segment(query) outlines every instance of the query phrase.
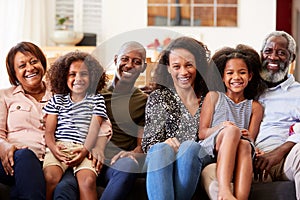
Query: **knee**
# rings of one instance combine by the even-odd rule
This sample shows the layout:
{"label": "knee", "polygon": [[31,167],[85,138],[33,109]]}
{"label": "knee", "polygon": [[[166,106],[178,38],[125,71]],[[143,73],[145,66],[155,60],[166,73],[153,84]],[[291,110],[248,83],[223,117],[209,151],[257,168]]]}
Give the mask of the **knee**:
{"label": "knee", "polygon": [[179,150],[184,149],[184,150],[195,151],[199,151],[201,147],[202,146],[194,141],[190,140],[187,141],[184,141],[180,146]]}
{"label": "knee", "polygon": [[128,157],[123,157],[125,158],[121,158],[116,161],[111,167],[112,168],[120,172],[131,173],[135,173],[139,172],[139,164],[135,161],[132,159]]}
{"label": "knee", "polygon": [[49,185],[57,185],[59,182],[61,178],[61,177],[57,175],[57,174],[50,171],[46,171],[48,170],[44,171],[44,175],[46,183]]}
{"label": "knee", "polygon": [[[86,175],[88,174],[85,175],[80,177],[76,177],[78,178],[78,183],[80,190],[85,191],[89,191],[96,188],[96,178],[95,174]],[[95,173],[93,172],[92,172],[90,173]]]}
{"label": "knee", "polygon": [[180,146],[177,154],[177,158],[182,156],[184,154],[187,159],[192,159],[201,158],[198,156],[201,148],[201,147],[202,146],[194,141],[184,141]]}
{"label": "knee", "polygon": [[252,148],[249,142],[249,141],[241,139],[239,143],[238,149],[238,153],[242,154],[243,155],[251,155],[252,153]]}
{"label": "knee", "polygon": [[25,148],[27,149],[20,149],[16,151],[15,150],[14,157],[16,161],[21,160],[37,159],[37,158],[33,152],[34,151],[30,151],[32,150]]}
{"label": "knee", "polygon": [[235,142],[239,141],[241,136],[241,132],[239,128],[235,126],[226,126],[220,133],[222,136],[223,140],[230,141],[228,142],[232,142],[236,141]]}
{"label": "knee", "polygon": [[159,143],[158,143],[152,146],[149,151],[148,154],[159,155],[161,155],[161,153],[172,154],[174,154],[174,151],[168,144],[161,142]]}

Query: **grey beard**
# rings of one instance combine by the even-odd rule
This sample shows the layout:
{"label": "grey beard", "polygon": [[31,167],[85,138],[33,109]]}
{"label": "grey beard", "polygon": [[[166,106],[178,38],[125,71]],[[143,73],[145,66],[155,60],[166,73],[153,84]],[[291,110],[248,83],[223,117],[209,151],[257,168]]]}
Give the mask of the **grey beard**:
{"label": "grey beard", "polygon": [[283,81],[286,76],[288,72],[289,67],[287,67],[282,70],[277,71],[279,72],[273,73],[269,71],[265,68],[264,67],[261,71],[260,69],[260,75],[263,80],[267,82],[273,83],[277,83],[278,82]]}

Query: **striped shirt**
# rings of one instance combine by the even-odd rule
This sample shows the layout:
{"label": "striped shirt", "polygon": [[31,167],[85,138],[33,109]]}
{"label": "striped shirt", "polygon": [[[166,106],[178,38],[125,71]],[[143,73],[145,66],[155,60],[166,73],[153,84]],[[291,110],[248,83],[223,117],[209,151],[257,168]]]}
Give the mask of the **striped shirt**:
{"label": "striped shirt", "polygon": [[42,110],[47,114],[58,115],[57,120],[57,125],[55,133],[55,137],[56,141],[66,141],[79,143],[84,144],[89,128],[92,116],[93,115],[100,116],[107,119],[106,109],[104,100],[103,96],[99,94],[95,95],[87,95],[82,101],[74,103],[71,99],[69,93],[68,95],[56,94],[51,98],[47,104]]}
{"label": "striped shirt", "polygon": [[250,120],[252,112],[252,104],[253,100],[250,100],[246,99],[240,103],[236,103],[229,98],[226,94],[219,92],[218,91],[219,96],[218,101],[216,105],[214,114],[213,118],[212,127],[216,126],[225,121],[230,121],[235,123],[238,128],[243,129],[247,129],[249,128]]}

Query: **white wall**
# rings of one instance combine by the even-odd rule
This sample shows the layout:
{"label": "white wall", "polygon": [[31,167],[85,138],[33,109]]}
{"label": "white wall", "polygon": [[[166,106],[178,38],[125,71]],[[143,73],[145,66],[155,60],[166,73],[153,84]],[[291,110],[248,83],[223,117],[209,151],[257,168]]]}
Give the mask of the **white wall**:
{"label": "white wall", "polygon": [[[231,46],[241,43],[247,44],[259,50],[263,39],[266,34],[274,30],[276,26],[276,0],[239,0],[240,8],[239,6],[238,20],[238,27],[234,28],[220,28],[212,27],[214,28],[200,27],[189,28],[183,27],[177,27],[167,28],[170,30],[176,31],[188,36],[191,36],[203,41],[213,53],[217,49],[226,45]],[[102,35],[104,41],[114,36],[130,30],[145,28],[147,27],[147,0],[103,0],[103,6],[104,10],[102,15],[104,20],[103,25],[103,33]],[[153,38],[156,38],[155,33],[153,33]]]}
{"label": "white wall", "polygon": [[[111,51],[99,52],[110,58],[115,52],[114,46],[118,48],[124,40],[128,39],[142,41],[145,45],[150,43],[156,38],[163,39],[173,33],[179,33],[185,35],[194,37],[204,42],[213,53],[217,49],[226,45],[233,46],[239,43],[247,44],[253,47],[257,50],[260,50],[261,43],[265,35],[275,29],[276,25],[276,0],[239,0],[238,27],[232,28],[221,28],[195,27],[191,28],[185,27],[180,27],[162,28],[166,31],[157,30],[153,27],[147,29],[147,0],[103,0],[103,11],[102,15],[103,19],[102,29],[103,29],[102,39],[99,43],[106,41],[106,46],[110,47]],[[23,40],[27,38],[19,38],[17,41],[9,39],[9,35],[13,33],[17,24],[13,23],[2,33],[7,35],[2,37],[6,43],[11,43],[11,45],[5,45],[0,42],[0,88],[4,88],[10,86],[6,72],[5,65],[5,57],[10,47],[14,45],[20,40]],[[47,15],[51,15],[50,13],[54,12],[54,4],[52,0],[47,0],[48,5]],[[47,26],[48,28],[48,36],[50,35],[54,25],[49,17]],[[9,8],[6,6],[1,6],[0,10],[4,13],[4,9],[14,10],[14,8]],[[0,15],[3,19],[2,23],[7,24],[7,16]],[[110,42],[107,42],[112,37],[115,43],[112,47]],[[31,30],[36,29],[36,24],[27,27]],[[54,45],[48,37],[46,45]],[[140,30],[133,34],[134,30]],[[16,14],[21,12],[12,12]],[[17,18],[23,18],[21,15]],[[36,44],[41,46],[44,44]]]}

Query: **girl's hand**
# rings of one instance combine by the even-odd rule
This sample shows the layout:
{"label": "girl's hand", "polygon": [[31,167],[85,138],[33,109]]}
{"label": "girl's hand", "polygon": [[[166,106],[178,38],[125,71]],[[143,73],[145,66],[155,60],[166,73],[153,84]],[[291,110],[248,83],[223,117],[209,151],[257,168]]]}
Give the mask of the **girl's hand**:
{"label": "girl's hand", "polygon": [[249,131],[246,129],[241,129],[242,136],[244,136],[246,138],[251,139],[249,138],[250,134]]}
{"label": "girl's hand", "polygon": [[57,145],[55,144],[53,145],[48,146],[52,153],[55,157],[57,159],[61,162],[66,162],[64,161],[70,160],[70,159],[66,153],[64,153],[64,149],[65,150],[68,148],[61,144]]}
{"label": "girl's hand", "polygon": [[163,142],[165,143],[172,147],[175,152],[177,153],[180,145],[180,143],[176,137],[172,137],[174,138],[169,138]]}
{"label": "girl's hand", "polygon": [[230,121],[224,121],[222,124],[222,126],[236,126],[235,123],[234,123]]}
{"label": "girl's hand", "polygon": [[78,166],[88,154],[89,153],[87,149],[84,147],[80,148],[76,148],[71,151],[72,155],[73,155],[75,156],[69,159],[70,160],[65,161],[66,164],[71,167]]}
{"label": "girl's hand", "polygon": [[256,157],[260,156],[264,154],[264,151],[260,150],[259,148],[255,148],[255,151]]}

